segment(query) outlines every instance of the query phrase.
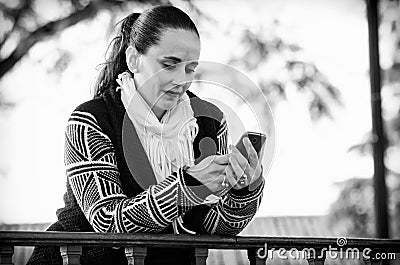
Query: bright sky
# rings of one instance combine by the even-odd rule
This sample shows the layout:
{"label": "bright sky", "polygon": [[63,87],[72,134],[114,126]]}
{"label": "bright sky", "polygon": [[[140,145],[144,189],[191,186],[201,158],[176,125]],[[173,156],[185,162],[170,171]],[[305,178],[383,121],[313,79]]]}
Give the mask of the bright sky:
{"label": "bright sky", "polygon": [[[268,175],[264,198],[258,215],[323,215],[328,213],[329,206],[337,197],[338,191],[333,183],[355,176],[368,177],[372,175],[372,160],[347,153],[348,147],[361,141],[370,128],[369,82],[368,77],[368,40],[364,1],[360,0],[297,0],[251,1],[237,1],[233,4],[208,0],[200,2],[202,9],[212,17],[221,21],[221,29],[229,29],[230,21],[255,26],[262,24],[266,27],[277,18],[281,23],[281,34],[300,44],[304,48],[306,58],[315,62],[317,66],[342,93],[345,107],[334,110],[335,119],[312,123],[302,101],[296,93],[288,93],[289,101],[278,105],[274,111],[276,134],[276,151],[273,165]],[[62,196],[65,191],[65,175],[63,161],[64,131],[69,114],[79,104],[91,98],[91,89],[95,76],[95,66],[102,61],[106,45],[103,33],[107,25],[107,14],[102,14],[92,22],[79,24],[60,34],[59,39],[51,40],[35,46],[30,53],[13,72],[0,81],[0,85],[7,98],[18,103],[12,111],[0,113],[0,167],[6,172],[6,176],[0,175],[0,223],[51,222],[55,220],[55,210],[63,205]],[[224,62],[235,49],[234,43],[225,37],[222,31],[213,31],[209,28],[201,28],[202,40],[202,60]],[[55,58],[57,46],[71,53],[72,62],[60,78],[48,73],[48,67]],[[223,92],[207,96],[220,100],[233,109],[238,109],[235,103],[229,102]],[[249,112],[244,108],[236,114],[244,121],[249,120]],[[228,116],[228,126],[234,126],[232,116]],[[253,124],[247,124],[245,128],[255,128]],[[233,133],[234,143],[239,133]]]}

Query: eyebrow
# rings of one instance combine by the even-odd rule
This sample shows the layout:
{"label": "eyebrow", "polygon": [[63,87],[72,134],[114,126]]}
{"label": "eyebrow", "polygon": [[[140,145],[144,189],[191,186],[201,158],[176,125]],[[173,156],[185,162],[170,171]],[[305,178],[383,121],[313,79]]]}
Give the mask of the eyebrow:
{"label": "eyebrow", "polygon": [[171,60],[178,62],[182,62],[183,61],[179,58],[174,56],[164,56],[163,58]]}
{"label": "eyebrow", "polygon": [[[172,60],[178,63],[182,62],[183,61],[179,58],[174,56],[165,56],[162,58]],[[198,63],[197,61],[193,61],[189,63],[191,64],[195,64],[197,67]]]}

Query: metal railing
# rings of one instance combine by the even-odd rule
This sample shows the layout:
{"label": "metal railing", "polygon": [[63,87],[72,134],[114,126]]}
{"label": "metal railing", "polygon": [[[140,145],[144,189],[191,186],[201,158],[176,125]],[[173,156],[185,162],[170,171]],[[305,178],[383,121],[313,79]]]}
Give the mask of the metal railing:
{"label": "metal railing", "polygon": [[[192,264],[205,265],[209,249],[240,249],[247,250],[247,256],[251,265],[265,264],[269,252],[276,250],[285,250],[293,254],[295,250],[304,255],[310,265],[323,265],[327,256],[335,252],[338,257],[345,258],[349,254],[354,255],[358,253],[358,258],[371,265],[380,264],[385,260],[393,258],[389,254],[400,253],[400,240],[394,239],[350,238],[345,239],[312,237],[271,237],[199,235],[173,235],[98,233],[72,232],[39,232],[17,231],[0,231],[0,265],[11,265],[15,246],[59,246],[64,265],[79,265],[83,247],[87,246],[110,247],[124,247],[128,265],[143,265],[148,247],[179,248],[192,248],[194,255]],[[345,244],[339,240],[346,240]]]}

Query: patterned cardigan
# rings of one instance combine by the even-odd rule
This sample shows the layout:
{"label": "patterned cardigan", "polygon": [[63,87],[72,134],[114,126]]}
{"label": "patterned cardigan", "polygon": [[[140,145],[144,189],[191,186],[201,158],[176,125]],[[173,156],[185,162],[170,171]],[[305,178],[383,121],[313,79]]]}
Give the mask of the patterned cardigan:
{"label": "patterned cardigan", "polygon": [[[67,177],[67,191],[64,197],[65,207],[57,211],[58,221],[49,227],[49,231],[86,231],[124,233],[173,233],[172,222],[179,217],[183,217],[185,227],[199,234],[235,235],[242,231],[255,215],[261,201],[264,181],[254,190],[230,190],[218,202],[211,205],[201,204],[210,193],[208,189],[182,169],[178,170],[161,182],[157,183],[148,160],[140,143],[133,125],[126,116],[118,91],[109,90],[103,96],[84,103],[75,109],[71,115],[66,129],[65,146],[65,162]],[[228,131],[223,113],[214,105],[197,97],[188,91],[192,107],[199,126],[199,132],[193,144],[196,163],[208,155],[226,153]],[[114,264],[127,264],[122,251],[115,249],[93,248],[84,248],[81,258],[81,264],[105,264],[110,261]],[[188,264],[190,257],[190,251],[180,252],[177,257],[172,250],[156,249],[149,249],[145,264],[170,264],[165,262],[170,259],[171,264]],[[58,249],[47,247],[38,247],[34,251],[28,264],[62,264]]]}

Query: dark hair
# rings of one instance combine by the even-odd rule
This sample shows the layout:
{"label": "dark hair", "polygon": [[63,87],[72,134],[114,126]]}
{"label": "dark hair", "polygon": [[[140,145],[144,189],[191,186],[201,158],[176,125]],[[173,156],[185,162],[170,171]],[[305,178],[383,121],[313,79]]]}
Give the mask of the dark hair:
{"label": "dark hair", "polygon": [[173,6],[158,6],[153,8],[145,10],[142,14],[138,13],[132,13],[119,22],[121,24],[119,33],[111,42],[108,47],[107,52],[111,48],[109,53],[106,52],[106,61],[103,65],[101,70],[97,78],[94,89],[94,97],[98,97],[102,95],[105,90],[114,88],[117,84],[116,81],[118,75],[128,70],[125,52],[129,45],[133,45],[140,54],[145,54],[151,46],[158,44],[162,33],[167,29],[184,29],[194,32],[199,38],[199,34],[194,23],[186,13],[179,9]]}

